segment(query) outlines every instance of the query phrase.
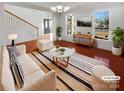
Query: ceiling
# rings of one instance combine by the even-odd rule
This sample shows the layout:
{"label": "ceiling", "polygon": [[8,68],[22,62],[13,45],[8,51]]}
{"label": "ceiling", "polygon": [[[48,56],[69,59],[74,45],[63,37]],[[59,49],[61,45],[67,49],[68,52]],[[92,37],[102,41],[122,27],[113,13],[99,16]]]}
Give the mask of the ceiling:
{"label": "ceiling", "polygon": [[78,7],[89,9],[105,8],[107,8],[119,6],[124,6],[124,2],[29,2],[30,4],[43,7],[49,9],[50,9],[51,6],[61,5],[66,6],[68,6],[72,9]]}
{"label": "ceiling", "polygon": [[50,13],[51,9],[50,11],[50,7],[59,5],[68,6],[70,7],[70,10],[77,9],[78,10],[82,9],[80,10],[86,10],[86,11],[90,10],[101,9],[105,9],[113,7],[122,6],[124,6],[124,2],[12,2],[14,3],[10,2],[12,3],[8,3],[6,4],[11,4],[24,7],[35,9],[45,11],[49,11]]}

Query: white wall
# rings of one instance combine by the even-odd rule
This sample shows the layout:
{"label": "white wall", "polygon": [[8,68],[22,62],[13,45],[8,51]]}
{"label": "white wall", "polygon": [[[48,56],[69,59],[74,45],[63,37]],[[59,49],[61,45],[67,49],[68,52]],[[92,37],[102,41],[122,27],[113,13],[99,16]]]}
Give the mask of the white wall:
{"label": "white wall", "polygon": [[44,27],[43,24],[43,19],[52,19],[52,14],[49,12],[41,11],[33,9],[25,8],[17,6],[9,5],[6,4],[5,7],[5,9],[16,15],[25,20],[29,22],[30,23],[31,23],[35,26],[36,26],[40,29],[39,34],[43,34],[43,32],[44,28],[42,27]]}
{"label": "white wall", "polygon": [[[78,27],[77,24],[77,19],[79,19],[83,17],[90,16],[93,14],[89,11],[87,10],[86,12],[86,9],[82,8],[77,6],[77,7],[74,8],[67,12],[67,14],[74,14],[75,16],[75,32],[80,32],[84,34],[88,32],[92,31],[92,27]],[[66,14],[64,14],[60,16],[60,25],[62,26],[63,30],[63,36],[62,34],[63,40],[67,40],[68,41],[73,42],[73,36],[72,35],[68,35],[67,36],[66,31],[65,27],[66,29],[65,24],[65,18]]]}
{"label": "white wall", "polygon": [[[110,35],[110,40],[105,41],[107,40],[105,40],[95,39],[96,46],[99,48],[105,49],[108,50],[112,51],[111,50],[112,43],[111,38],[111,34],[112,30],[119,26],[123,28],[124,28],[124,24],[123,20],[124,16],[124,11],[123,13],[124,9],[124,6],[119,6],[121,7],[117,6],[119,7],[106,8],[110,11],[110,33],[109,31]],[[71,9],[68,13],[68,14],[71,13],[75,14],[75,16],[76,20],[81,17],[86,16],[92,16],[94,11],[107,9],[105,8],[101,8],[89,10],[85,9],[80,8],[82,7],[78,7],[74,9]],[[82,27],[77,27],[76,25],[76,32],[81,31],[82,33],[86,33],[87,31],[91,31],[91,33],[94,31],[92,26],[90,29],[88,26],[88,28],[84,27],[86,28]],[[69,41],[73,42],[73,37],[71,36],[67,36],[65,32],[66,32],[66,29],[64,29],[63,34],[63,39]],[[63,14],[62,16],[61,14],[60,20],[62,27],[65,28],[65,14]]]}
{"label": "white wall", "polygon": [[[2,11],[0,14],[0,29],[1,27],[0,32],[0,44],[3,44],[8,45],[6,44],[11,44],[11,41],[8,40],[8,34],[12,33],[16,33],[18,36],[17,40],[15,41],[18,42],[23,42],[36,39],[38,38],[37,35],[38,34],[34,31],[31,31],[24,29],[24,27],[17,26],[13,25],[5,24],[4,19],[4,13],[3,9],[7,10],[18,16],[23,19],[29,22],[38,27],[39,27],[40,31],[39,30],[39,34],[43,34],[43,19],[53,19],[53,23],[54,23],[56,24],[51,27],[51,32],[53,32],[54,34],[55,30],[57,24],[58,26],[58,16],[54,15],[51,14],[53,13],[42,11],[40,11],[38,10],[25,8],[11,5],[5,5],[4,7],[4,4],[0,3],[0,8]],[[54,36],[55,38],[55,33]],[[3,4],[3,8],[2,6]]]}
{"label": "white wall", "polygon": [[4,3],[0,3],[0,10],[3,10],[4,8]]}
{"label": "white wall", "polygon": [[106,41],[107,40],[98,40],[100,39],[96,40],[97,44],[97,47],[99,48],[108,49],[106,50],[111,50],[112,43],[111,38],[112,38],[111,34],[113,29],[114,29],[119,26],[120,28],[121,26],[124,30],[124,22],[122,20],[124,16],[124,12],[122,11],[124,11],[124,7],[115,7],[107,9],[110,11],[110,25],[109,38],[111,40]]}
{"label": "white wall", "polygon": [[52,16],[53,22],[53,39],[55,42],[56,38],[56,27],[60,25],[60,19],[59,21],[60,17],[58,14],[53,13],[53,18]]}
{"label": "white wall", "polygon": [[[86,9],[83,9],[79,7],[78,7],[74,9],[79,9],[75,11],[75,19],[76,23],[75,22],[76,27],[75,32],[82,32],[80,33],[84,34],[88,32],[92,31],[92,27],[81,27],[77,26],[77,23],[76,25],[78,19],[82,19],[84,17],[91,17],[91,15],[92,15],[90,11],[87,10],[86,12]],[[70,12],[73,13],[73,11]]]}
{"label": "white wall", "polygon": [[11,44],[11,41],[8,40],[8,35],[12,33],[16,33],[18,36],[17,40],[15,41],[18,42],[22,42],[30,40],[36,39],[37,37],[36,33],[34,32],[31,33],[29,30],[25,30],[25,29],[20,27],[19,25],[19,27],[14,25],[13,26],[8,24],[5,24],[4,15],[3,9],[1,12],[0,10],[0,45],[3,44],[1,45],[6,45]]}
{"label": "white wall", "polygon": [[26,8],[38,10],[43,11],[49,11],[49,12],[51,11],[47,8],[40,6],[35,5],[34,2],[3,2],[6,4],[17,6],[18,6]]}
{"label": "white wall", "polygon": [[[56,38],[56,33],[55,35],[56,29],[56,27],[60,25],[63,27],[63,36],[62,34],[63,39],[69,41],[73,42],[73,37],[71,36],[66,35],[65,18],[65,14],[61,15],[53,14],[49,12],[41,11],[33,9],[24,8],[16,6],[5,6],[5,8],[9,10],[13,13],[14,13],[24,19],[30,22],[36,26],[38,26],[40,29],[40,34],[44,33],[43,32],[43,20],[44,18],[48,18],[53,20],[53,26],[52,30],[54,37],[54,41]],[[5,24],[3,19],[4,19],[3,11],[4,7],[3,3],[0,3],[0,11],[1,9],[0,16],[0,44],[10,44],[11,42],[7,39],[9,33],[17,33],[18,35],[18,39],[15,41],[20,42],[21,42],[29,40],[32,40],[37,38],[36,33],[31,32],[27,31],[26,32],[23,28],[7,25]],[[108,9],[110,10],[110,32],[111,34],[111,30],[117,28],[115,27],[119,26],[123,28],[124,28],[124,24],[123,20],[124,14],[124,6],[118,6],[118,7],[106,8]],[[75,23],[77,19],[84,16],[89,16],[93,15],[93,12],[97,10],[107,9],[105,8],[99,8],[90,10],[92,9],[90,9],[78,7],[71,9],[68,13],[68,14],[73,13],[75,16]],[[109,41],[97,39],[95,41],[98,48],[106,49],[107,50],[111,50],[112,43],[110,39]],[[93,32],[93,28],[79,27],[76,26],[75,29],[77,32],[80,31],[83,33],[85,33],[89,31]]]}

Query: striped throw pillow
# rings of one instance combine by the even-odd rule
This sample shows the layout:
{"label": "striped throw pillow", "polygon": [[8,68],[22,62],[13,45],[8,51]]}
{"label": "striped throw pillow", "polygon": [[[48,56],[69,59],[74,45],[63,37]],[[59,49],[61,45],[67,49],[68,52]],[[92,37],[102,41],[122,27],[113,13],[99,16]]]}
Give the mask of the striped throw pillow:
{"label": "striped throw pillow", "polygon": [[16,58],[17,58],[15,54],[12,54],[11,62],[10,66],[15,80],[15,82],[18,88],[22,88],[24,84],[24,74],[22,68],[20,64]]}

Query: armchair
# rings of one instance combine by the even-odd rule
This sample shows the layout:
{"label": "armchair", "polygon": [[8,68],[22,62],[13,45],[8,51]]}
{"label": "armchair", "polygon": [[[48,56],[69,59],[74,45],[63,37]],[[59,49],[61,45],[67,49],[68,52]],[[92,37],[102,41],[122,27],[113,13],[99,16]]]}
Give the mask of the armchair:
{"label": "armchair", "polygon": [[40,36],[38,41],[37,42],[37,48],[42,51],[48,50],[54,47],[53,40],[51,38],[50,34],[46,34],[41,36]]}

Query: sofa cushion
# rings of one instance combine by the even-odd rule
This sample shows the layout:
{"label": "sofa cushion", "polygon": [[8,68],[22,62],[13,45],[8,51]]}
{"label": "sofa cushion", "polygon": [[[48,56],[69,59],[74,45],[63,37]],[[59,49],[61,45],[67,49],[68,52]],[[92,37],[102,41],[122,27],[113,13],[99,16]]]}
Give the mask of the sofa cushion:
{"label": "sofa cushion", "polygon": [[46,74],[41,70],[39,70],[29,75],[26,75],[25,78],[25,86],[29,85],[38,80]]}
{"label": "sofa cushion", "polygon": [[17,46],[16,47],[16,48],[20,55],[25,54],[26,54],[26,45],[19,45]]}
{"label": "sofa cushion", "polygon": [[18,60],[21,65],[24,72],[24,75],[28,75],[33,73],[39,70],[41,70],[39,66],[26,54],[20,56],[19,55]]}
{"label": "sofa cushion", "polygon": [[14,54],[12,53],[13,51],[16,56],[20,56],[20,54],[16,48],[16,46],[11,46],[13,47],[9,47],[8,50],[10,54]]}
{"label": "sofa cushion", "polygon": [[2,73],[1,71],[2,75],[2,82],[0,82],[4,89],[5,90],[9,91],[13,91],[16,90],[15,87],[14,79],[10,68],[10,63],[9,54],[7,49],[6,46],[3,46],[2,53],[1,57],[2,56],[1,58],[3,59],[0,59],[1,60],[0,65],[2,65]]}
{"label": "sofa cushion", "polygon": [[21,56],[17,57],[20,63],[20,64],[31,63],[30,61],[32,61],[28,55],[26,54],[22,54],[24,55],[19,55]]}
{"label": "sofa cushion", "polygon": [[35,62],[26,54],[19,56],[18,58],[20,65],[21,63],[22,68],[24,71],[24,76],[25,78],[24,83],[25,81],[23,88],[22,86],[22,89],[19,89],[17,87],[17,90],[23,90],[23,89],[24,88],[31,85],[32,84],[33,84],[38,80],[45,75],[45,74]]}
{"label": "sofa cushion", "polygon": [[10,54],[12,55],[12,59],[11,57],[12,61],[11,59],[11,65],[10,65],[12,70],[13,76],[18,87],[21,88],[23,87],[24,83],[24,76],[22,68],[19,62],[18,61],[16,56],[15,53]]}
{"label": "sofa cushion", "polygon": [[[26,75],[25,78],[25,82],[24,86],[20,89],[17,88],[17,90],[20,90],[18,91],[23,90],[24,90],[24,89],[29,87],[29,86],[35,85],[37,81],[41,79],[45,74],[42,70],[38,70],[40,71],[37,71],[29,75]],[[35,87],[36,86],[34,86],[34,87]]]}

